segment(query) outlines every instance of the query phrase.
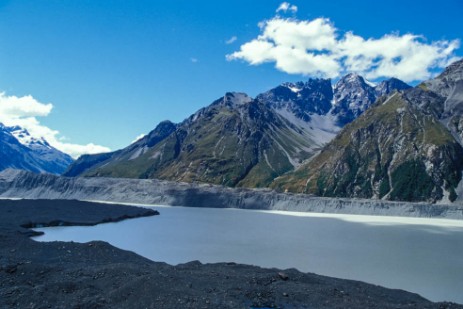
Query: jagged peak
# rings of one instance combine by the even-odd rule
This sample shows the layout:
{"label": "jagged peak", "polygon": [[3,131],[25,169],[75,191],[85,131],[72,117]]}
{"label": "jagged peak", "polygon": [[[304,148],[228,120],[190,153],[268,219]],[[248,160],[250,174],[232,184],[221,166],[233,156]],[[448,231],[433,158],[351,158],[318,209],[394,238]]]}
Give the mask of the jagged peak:
{"label": "jagged peak", "polygon": [[224,103],[230,103],[233,105],[243,105],[251,102],[252,100],[252,98],[245,93],[237,92],[227,92],[223,98]]}
{"label": "jagged peak", "polygon": [[2,123],[1,122],[0,126],[2,129],[10,133],[16,132],[21,133],[26,135],[30,135],[30,134],[27,129],[21,127],[17,125],[11,126],[7,126]]}
{"label": "jagged peak", "polygon": [[336,89],[342,87],[346,85],[357,85],[365,87],[372,87],[372,86],[367,84],[364,78],[357,73],[349,73],[343,77],[335,84],[334,88]]}
{"label": "jagged peak", "polygon": [[382,81],[378,84],[378,86],[382,84],[388,83],[391,84],[403,84],[408,86],[410,87],[412,86],[410,86],[403,81],[395,77],[391,77],[391,78],[386,79]]}
{"label": "jagged peak", "polygon": [[291,90],[292,92],[297,93],[301,91],[306,88],[312,88],[313,86],[317,86],[325,84],[327,84],[331,85],[331,79],[315,78],[310,78],[305,82],[301,81],[295,82],[285,82],[280,85],[281,87],[285,87]]}
{"label": "jagged peak", "polygon": [[398,91],[407,89],[412,88],[412,87],[401,80],[394,77],[390,78],[382,81],[374,88],[377,95],[378,96],[387,95],[385,94],[391,93],[395,90],[399,90]]}
{"label": "jagged peak", "polygon": [[174,131],[177,127],[177,125],[169,120],[164,120],[159,123],[155,128],[147,134],[141,138],[134,142],[134,144],[145,144],[149,147],[151,147]]}
{"label": "jagged peak", "polygon": [[289,89],[293,92],[296,93],[300,92],[303,88],[304,87],[304,83],[302,82],[294,82],[296,83],[290,82],[286,82],[284,83],[283,83],[279,86],[285,87]]}

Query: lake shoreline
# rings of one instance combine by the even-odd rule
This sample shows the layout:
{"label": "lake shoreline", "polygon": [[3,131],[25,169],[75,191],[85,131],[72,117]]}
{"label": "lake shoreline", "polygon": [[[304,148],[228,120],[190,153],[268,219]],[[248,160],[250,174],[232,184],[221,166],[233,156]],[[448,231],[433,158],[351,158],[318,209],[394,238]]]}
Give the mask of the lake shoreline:
{"label": "lake shoreline", "polygon": [[384,308],[463,308],[463,306],[450,303],[433,303],[415,294],[381,287],[356,281],[338,279],[300,272],[293,269],[282,271],[232,263],[203,264],[195,262],[174,266],[149,260],[130,252],[118,249],[104,242],[97,241],[83,244],[68,242],[39,243],[30,239],[31,230],[21,226],[25,226],[50,222],[77,222],[89,224],[96,224],[119,218],[126,218],[156,214],[144,208],[129,206],[100,204],[66,200],[17,201],[1,200],[0,205],[1,214],[0,221],[0,307],[13,307],[30,308],[50,305],[55,308],[83,307],[128,308],[154,306],[158,308],[248,308],[252,307],[345,308],[364,308],[374,306]]}
{"label": "lake shoreline", "polygon": [[[304,217],[332,218],[350,222],[363,222],[368,221],[372,223],[385,224],[389,223],[397,224],[420,225],[445,226],[454,226],[459,227],[463,226],[463,220],[444,217],[425,217],[403,216],[381,215],[374,215],[350,213],[313,212],[305,211],[277,210],[253,209],[245,209],[228,207],[227,209],[236,209],[248,211],[254,211],[287,216]],[[82,200],[82,201],[106,204],[115,205],[122,205],[138,207],[142,207],[150,209],[168,207],[173,207],[196,208],[193,206],[160,205],[158,204],[147,204],[123,202],[117,202],[97,200]],[[200,208],[209,208],[214,209],[218,207],[197,207]]]}

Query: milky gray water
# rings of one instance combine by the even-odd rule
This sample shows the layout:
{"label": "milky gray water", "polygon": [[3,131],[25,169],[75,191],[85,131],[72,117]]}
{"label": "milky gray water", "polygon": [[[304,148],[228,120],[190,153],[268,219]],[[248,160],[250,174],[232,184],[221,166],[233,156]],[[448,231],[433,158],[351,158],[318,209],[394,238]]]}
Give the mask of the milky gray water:
{"label": "milky gray water", "polygon": [[233,262],[257,265],[264,267],[296,268],[302,271],[343,278],[359,280],[392,288],[399,288],[418,293],[433,301],[448,300],[463,303],[463,223],[450,220],[402,219],[355,216],[296,216],[248,210],[203,208],[167,207],[158,207],[161,216],[148,217],[98,225],[93,227],[57,227],[38,229],[46,234],[35,239],[41,241],[64,241],[87,242],[93,240],[104,240],[120,248],[133,251],[152,260],[175,264],[198,260],[204,263],[221,262]]}

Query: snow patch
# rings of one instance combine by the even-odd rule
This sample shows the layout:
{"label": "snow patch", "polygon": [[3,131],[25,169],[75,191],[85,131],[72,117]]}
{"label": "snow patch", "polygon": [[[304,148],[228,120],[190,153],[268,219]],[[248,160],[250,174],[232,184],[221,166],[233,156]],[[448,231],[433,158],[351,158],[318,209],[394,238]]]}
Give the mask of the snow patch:
{"label": "snow patch", "polygon": [[268,158],[267,153],[268,152],[264,151],[264,157],[267,164],[273,171],[275,171],[270,163],[269,159]]}
{"label": "snow patch", "polygon": [[383,105],[387,104],[388,102],[398,94],[398,92],[394,92],[394,94],[388,97],[382,104]]}
{"label": "snow patch", "polygon": [[311,114],[309,122],[303,121],[305,120],[298,118],[294,113],[284,108],[274,110],[279,114],[279,115],[307,133],[310,138],[316,143],[315,147],[320,147],[331,141],[340,130],[341,128],[336,125],[336,117],[330,113],[325,115]]}
{"label": "snow patch", "polygon": [[152,160],[156,159],[162,155],[161,151],[157,151],[151,156],[151,159],[154,159]]}
{"label": "snow patch", "polygon": [[423,225],[443,227],[453,228],[456,227],[463,227],[463,221],[450,219],[436,218],[418,218],[410,217],[388,216],[377,216],[367,215],[347,214],[325,213],[314,213],[290,211],[272,210],[258,210],[261,212],[277,214],[282,215],[303,217],[334,218],[349,222],[362,223],[369,225],[378,226],[401,225]]}
{"label": "snow patch", "polygon": [[451,204],[450,197],[449,199],[450,193],[450,192],[445,189],[444,186],[441,186],[441,188],[443,192],[443,196],[441,200],[436,203],[439,204]]}
{"label": "snow patch", "polygon": [[301,91],[303,89],[299,88],[295,87],[296,86],[288,86],[288,87],[292,92],[297,93]]}
{"label": "snow patch", "polygon": [[147,147],[145,146],[143,147],[142,147],[138,149],[132,154],[128,160],[133,160],[137,158],[142,155],[146,151]]}
{"label": "snow patch", "polygon": [[373,87],[373,88],[377,86],[377,83],[372,82],[364,78],[365,83],[371,87]]}
{"label": "snow patch", "polygon": [[44,138],[39,138],[31,136],[29,132],[25,129],[22,128],[18,126],[14,127],[5,127],[6,130],[12,135],[23,145],[29,148],[33,148],[39,146],[44,148],[51,149],[52,147],[46,142]]}

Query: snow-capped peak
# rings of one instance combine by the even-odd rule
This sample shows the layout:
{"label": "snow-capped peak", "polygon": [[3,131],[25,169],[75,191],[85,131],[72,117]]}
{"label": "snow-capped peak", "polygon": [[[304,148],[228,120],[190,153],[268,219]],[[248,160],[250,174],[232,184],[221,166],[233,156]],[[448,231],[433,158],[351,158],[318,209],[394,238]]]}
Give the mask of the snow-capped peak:
{"label": "snow-capped peak", "polygon": [[48,148],[52,148],[48,143],[43,137],[34,137],[25,129],[18,126],[5,127],[4,125],[3,129],[8,132],[16,138],[19,142],[25,146],[30,148],[36,146],[44,147]]}
{"label": "snow-capped peak", "polygon": [[361,85],[366,83],[362,76],[361,76],[356,73],[350,73],[346,75],[339,80],[337,82],[334,87],[335,89],[343,87],[345,87],[347,84],[349,88],[352,85]]}
{"label": "snow-capped peak", "polygon": [[28,131],[28,130],[19,126],[6,126],[0,123],[0,133],[6,137],[1,141],[0,146],[7,150],[12,155],[3,161],[3,168],[8,167],[29,170],[35,172],[44,172],[57,174],[61,174],[69,165],[73,160],[70,156],[54,148],[42,137],[32,136]]}

